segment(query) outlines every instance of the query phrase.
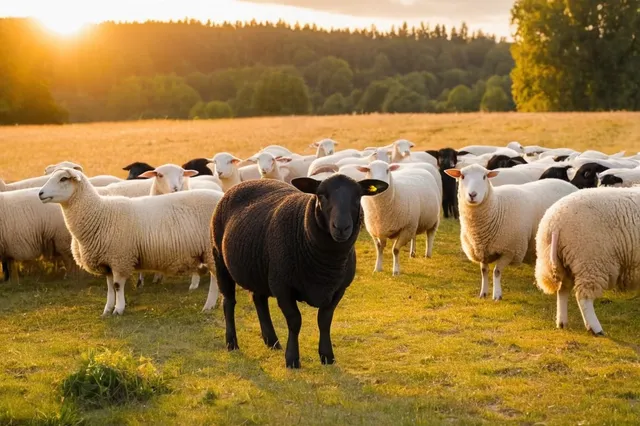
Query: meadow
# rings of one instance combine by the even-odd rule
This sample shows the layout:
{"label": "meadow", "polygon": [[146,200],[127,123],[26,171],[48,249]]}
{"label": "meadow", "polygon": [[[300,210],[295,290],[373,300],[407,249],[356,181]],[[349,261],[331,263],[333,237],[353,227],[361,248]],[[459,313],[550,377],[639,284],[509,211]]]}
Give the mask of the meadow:
{"label": "meadow", "polygon": [[[574,298],[569,303],[569,328],[555,329],[555,298],[536,289],[531,265],[507,268],[503,276],[503,301],[479,300],[480,270],[461,253],[458,222],[443,219],[437,234],[433,258],[410,259],[406,248],[401,259],[402,275],[392,278],[390,248],[385,252],[384,273],[372,273],[376,251],[364,227],[357,244],[358,266],[356,277],[336,311],[332,329],[336,365],[322,367],[317,355],[316,309],[300,304],[303,320],[300,344],[302,370],[285,370],[283,352],[270,350],[263,344],[255,310],[247,292],[239,288],[236,315],[240,351],[227,352],[224,343],[224,318],[219,306],[210,314],[201,313],[209,281],[205,280],[197,291],[189,292],[187,276],[136,289],[129,280],[126,290],[127,306],[124,316],[101,319],[107,285],[102,277],[60,280],[61,274],[30,266],[31,274],[0,286],[0,424],[280,424],[446,424],[591,425],[640,423],[640,308],[636,294],[608,293],[595,304],[607,337],[592,337],[585,329]],[[81,163],[90,176],[105,173],[126,177],[122,167],[136,160],[158,165],[229,151],[242,158],[269,144],[282,144],[300,153],[313,153],[308,144],[323,137],[335,138],[342,148],[384,145],[402,137],[414,141],[416,150],[473,144],[505,145],[510,141],[547,146],[633,153],[640,151],[640,113],[622,113],[413,115],[261,118],[208,121],[153,121],[52,126],[0,127],[0,177],[9,181],[42,174],[46,165],[65,160]],[[94,408],[63,401],[60,384],[79,369],[88,352],[108,350],[143,358],[156,367],[167,390],[144,401]],[[269,300],[275,327],[280,339],[286,339],[286,324],[274,300]],[[423,236],[418,241],[418,253],[425,253]]]}

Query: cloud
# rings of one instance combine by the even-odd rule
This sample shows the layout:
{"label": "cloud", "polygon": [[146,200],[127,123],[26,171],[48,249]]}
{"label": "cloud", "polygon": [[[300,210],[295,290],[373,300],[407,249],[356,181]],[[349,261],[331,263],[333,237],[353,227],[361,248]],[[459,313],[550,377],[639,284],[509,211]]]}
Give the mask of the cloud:
{"label": "cloud", "polygon": [[446,17],[454,21],[493,21],[497,18],[507,19],[514,0],[485,0],[481,1],[475,0],[245,0],[253,3],[274,4],[305,8],[360,17],[417,20],[431,21],[437,17]]}

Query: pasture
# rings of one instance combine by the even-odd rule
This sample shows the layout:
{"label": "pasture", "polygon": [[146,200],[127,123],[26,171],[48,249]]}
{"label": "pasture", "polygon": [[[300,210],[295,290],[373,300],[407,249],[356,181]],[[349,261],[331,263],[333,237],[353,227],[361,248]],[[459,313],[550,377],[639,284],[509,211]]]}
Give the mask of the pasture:
{"label": "pasture", "polygon": [[[640,306],[636,295],[610,293],[596,301],[596,311],[608,336],[595,338],[586,332],[574,298],[569,301],[569,329],[555,329],[555,297],[542,294],[535,286],[532,266],[508,267],[503,277],[503,301],[479,300],[480,268],[468,261],[460,249],[458,223],[443,219],[436,237],[433,259],[409,259],[406,247],[401,257],[402,276],[391,277],[391,249],[386,249],[383,273],[372,274],[376,251],[363,226],[357,246],[358,264],[356,277],[336,311],[332,328],[336,365],[322,367],[317,355],[316,310],[300,303],[303,320],[300,342],[302,370],[285,370],[283,351],[271,351],[263,344],[255,310],[248,293],[239,288],[236,318],[240,350],[230,353],[224,347],[224,317],[219,306],[209,315],[200,312],[206,298],[208,279],[189,293],[187,276],[136,289],[130,279],[126,287],[127,308],[123,317],[100,318],[105,300],[105,278],[91,277],[67,281],[41,267],[29,266],[30,274],[13,283],[0,283],[0,424],[67,424],[84,419],[88,424],[493,424],[639,424],[640,418]],[[156,166],[227,151],[243,158],[270,144],[281,144],[299,153],[311,153],[308,144],[326,136],[338,140],[340,149],[384,145],[403,137],[416,143],[414,150],[473,144],[506,145],[511,139],[529,145],[634,153],[640,150],[640,114],[629,113],[551,114],[373,115],[364,116],[267,118],[190,122],[156,121],[0,128],[0,177],[9,181],[42,174],[46,165],[65,160],[81,163],[89,175],[108,173],[124,177],[123,165],[142,160]],[[77,407],[61,400],[60,384],[80,367],[83,353],[107,350],[147,358],[159,371],[168,391],[143,402],[97,408]],[[286,339],[286,325],[274,299],[269,302],[279,339]],[[418,253],[424,253],[424,235],[418,239]]]}

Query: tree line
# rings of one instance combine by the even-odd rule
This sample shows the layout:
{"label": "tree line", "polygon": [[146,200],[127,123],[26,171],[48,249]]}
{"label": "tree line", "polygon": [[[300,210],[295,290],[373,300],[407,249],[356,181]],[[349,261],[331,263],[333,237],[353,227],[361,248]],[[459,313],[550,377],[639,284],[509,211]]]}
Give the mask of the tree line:
{"label": "tree line", "polygon": [[466,23],[448,30],[444,25],[411,27],[405,23],[388,31],[379,31],[374,27],[352,31],[275,23],[244,22],[217,24],[192,20],[169,22],[121,23],[107,22],[93,26],[76,38],[53,37],[29,19],[1,19],[0,25],[0,78],[10,83],[0,90],[0,123],[11,123],[119,120],[151,118],[206,118],[269,115],[392,112],[504,111],[514,109],[509,74],[513,66],[509,43],[481,32],[470,33]]}

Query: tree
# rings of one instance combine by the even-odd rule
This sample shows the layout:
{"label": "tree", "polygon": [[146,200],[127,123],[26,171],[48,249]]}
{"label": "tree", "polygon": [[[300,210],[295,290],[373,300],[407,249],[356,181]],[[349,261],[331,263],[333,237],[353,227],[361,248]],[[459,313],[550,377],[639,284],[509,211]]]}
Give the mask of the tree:
{"label": "tree", "polygon": [[463,85],[456,86],[449,94],[447,101],[447,107],[453,111],[458,112],[467,112],[473,110],[473,95],[471,90],[467,86]]}
{"label": "tree", "polygon": [[509,100],[507,96],[501,87],[497,86],[489,86],[481,100],[480,110],[490,112],[509,111]]}
{"label": "tree", "polygon": [[549,2],[542,0],[517,0],[511,11],[512,22],[517,26],[514,45],[510,49],[516,64],[511,73],[513,84],[513,95],[519,111],[547,111],[640,109],[640,75],[637,71],[640,64],[640,4],[640,0],[584,1]]}
{"label": "tree", "polygon": [[320,108],[319,113],[323,115],[335,115],[346,114],[350,112],[350,107],[348,99],[347,99],[339,93],[335,93],[327,98],[322,107]]}
{"label": "tree", "polygon": [[280,70],[273,70],[264,73],[256,86],[252,101],[252,106],[255,112],[261,115],[301,115],[308,114],[311,109],[311,104],[307,86],[302,78]]}
{"label": "tree", "polygon": [[389,91],[383,105],[383,111],[390,113],[408,113],[413,112],[415,113],[424,111],[426,104],[426,98],[418,93],[402,85],[398,85]]}
{"label": "tree", "polygon": [[207,118],[211,119],[224,118],[228,118],[232,117],[233,113],[231,107],[227,102],[217,101],[210,101],[204,108],[204,112]]}
{"label": "tree", "polygon": [[358,105],[358,109],[365,113],[380,112],[383,110],[383,105],[387,95],[392,86],[399,84],[398,82],[392,79],[383,80],[375,81],[369,85],[363,94]]}

